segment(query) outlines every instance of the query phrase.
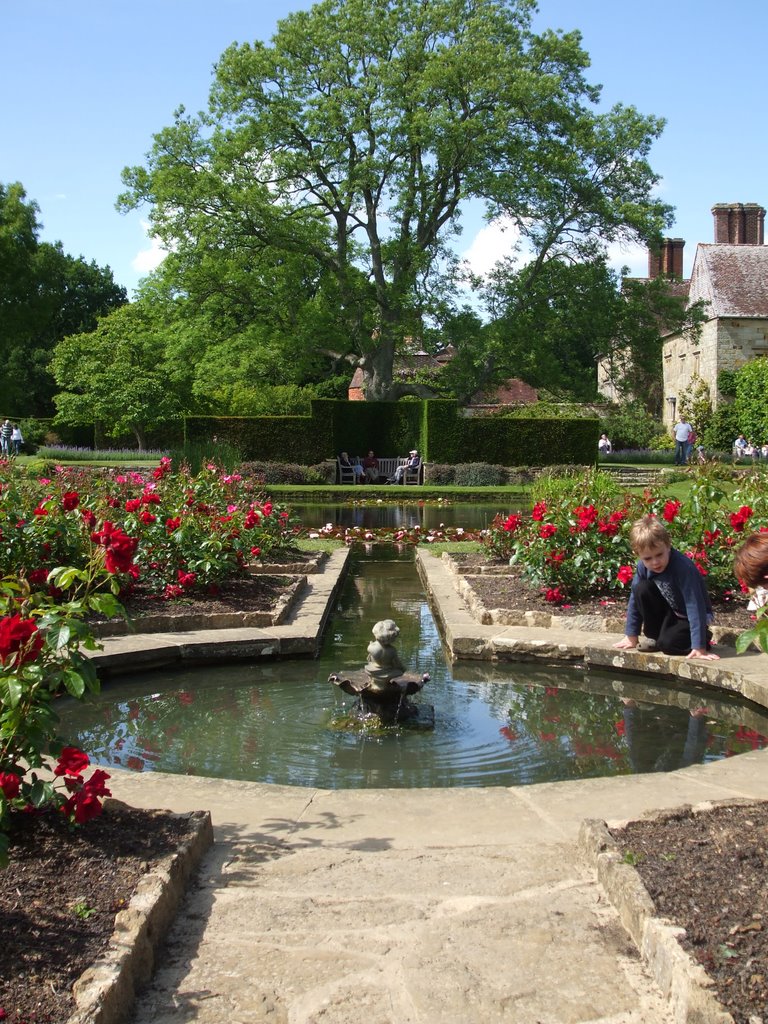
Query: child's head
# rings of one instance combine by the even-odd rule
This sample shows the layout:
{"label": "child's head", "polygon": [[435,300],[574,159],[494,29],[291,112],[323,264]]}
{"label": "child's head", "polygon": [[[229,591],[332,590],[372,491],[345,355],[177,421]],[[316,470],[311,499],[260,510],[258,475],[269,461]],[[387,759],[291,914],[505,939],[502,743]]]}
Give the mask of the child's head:
{"label": "child's head", "polygon": [[750,535],[737,550],[734,561],[734,573],[739,581],[752,588],[765,584],[768,577],[768,533],[763,532]]}
{"label": "child's head", "polygon": [[636,521],[630,529],[629,538],[630,544],[634,552],[651,572],[658,573],[664,571],[668,565],[671,547],[671,540],[668,530],[658,518],[648,515]]}

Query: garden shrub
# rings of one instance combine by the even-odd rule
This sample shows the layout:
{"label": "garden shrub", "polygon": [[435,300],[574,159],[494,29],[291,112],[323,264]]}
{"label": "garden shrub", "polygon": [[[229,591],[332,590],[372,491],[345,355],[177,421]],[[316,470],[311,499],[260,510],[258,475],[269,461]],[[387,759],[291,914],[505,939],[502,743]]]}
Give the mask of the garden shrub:
{"label": "garden shrub", "polygon": [[459,463],[454,468],[454,485],[459,486],[469,486],[473,487],[486,486],[498,486],[506,483],[506,469],[502,466],[478,462],[476,463]]}
{"label": "garden shrub", "polygon": [[663,425],[647,411],[641,403],[633,402],[619,406],[616,410],[601,418],[600,423],[600,431],[608,434],[614,450],[623,449],[643,449],[649,447],[651,439],[664,431]]}

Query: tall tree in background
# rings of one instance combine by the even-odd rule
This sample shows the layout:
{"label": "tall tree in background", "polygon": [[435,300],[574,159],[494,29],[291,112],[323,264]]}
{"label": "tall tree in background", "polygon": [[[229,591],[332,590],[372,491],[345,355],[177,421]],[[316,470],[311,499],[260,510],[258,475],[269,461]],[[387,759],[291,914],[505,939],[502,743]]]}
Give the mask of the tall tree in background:
{"label": "tall tree in background", "polygon": [[38,240],[40,228],[37,203],[28,201],[22,185],[15,183],[8,186],[0,185],[0,359],[3,369],[3,414],[20,416],[52,414],[55,383],[48,369],[51,355],[58,341],[69,333],[94,329],[98,317],[126,302],[126,290],[114,283],[111,270],[64,253],[61,243],[43,243]]}
{"label": "tall tree in background", "polygon": [[488,214],[509,216],[535,251],[531,274],[538,274],[551,258],[591,258],[607,240],[656,237],[668,222],[669,209],[650,197],[656,178],[645,158],[663,123],[626,107],[595,113],[599,91],[583,78],[589,62],[577,32],[534,34],[530,26],[535,0],[327,0],[283,20],[272,42],[230,46],[217,65],[208,111],[192,118],[180,110],[173,125],[156,134],[147,165],[123,172],[128,191],[119,200],[125,210],[148,202],[153,229],[186,265],[201,268],[213,253],[239,254],[241,265],[277,256],[302,260],[335,301],[327,304],[339,353],[363,368],[368,399],[393,399],[409,389],[393,382],[393,358],[404,337],[421,337],[425,320],[452,294],[455,264],[450,248],[466,201],[482,201]]}

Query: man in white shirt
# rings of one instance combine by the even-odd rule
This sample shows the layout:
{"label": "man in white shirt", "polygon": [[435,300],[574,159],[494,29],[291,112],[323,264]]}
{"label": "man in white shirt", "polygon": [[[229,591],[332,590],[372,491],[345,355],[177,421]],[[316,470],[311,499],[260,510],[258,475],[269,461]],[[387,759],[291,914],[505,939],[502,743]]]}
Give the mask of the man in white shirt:
{"label": "man in white shirt", "polygon": [[685,465],[687,461],[688,447],[688,441],[693,429],[690,423],[683,418],[674,426],[675,450],[674,461],[676,465]]}

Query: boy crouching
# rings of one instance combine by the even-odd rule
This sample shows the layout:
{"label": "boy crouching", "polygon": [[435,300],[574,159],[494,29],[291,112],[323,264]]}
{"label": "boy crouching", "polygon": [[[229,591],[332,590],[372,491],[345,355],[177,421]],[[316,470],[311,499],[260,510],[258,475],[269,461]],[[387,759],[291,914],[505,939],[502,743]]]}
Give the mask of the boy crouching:
{"label": "boy crouching", "polygon": [[645,516],[633,524],[629,534],[630,546],[639,559],[632,582],[625,627],[626,637],[613,646],[618,649],[638,648],[641,630],[647,639],[641,649],[659,651],[663,653],[717,661],[719,656],[708,651],[710,634],[708,627],[713,618],[712,605],[701,575],[692,560],[671,546],[670,535],[663,523],[653,516]]}

